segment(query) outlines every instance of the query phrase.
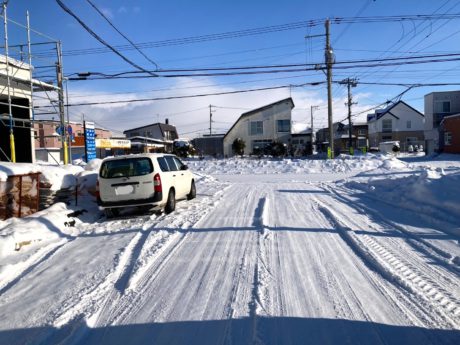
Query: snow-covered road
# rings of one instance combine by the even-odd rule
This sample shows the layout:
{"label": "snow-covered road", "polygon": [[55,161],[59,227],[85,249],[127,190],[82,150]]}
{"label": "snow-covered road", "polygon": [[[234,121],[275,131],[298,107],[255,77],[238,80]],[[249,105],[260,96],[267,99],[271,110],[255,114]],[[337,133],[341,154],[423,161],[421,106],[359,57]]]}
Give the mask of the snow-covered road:
{"label": "snow-covered road", "polygon": [[43,248],[26,270],[0,288],[0,344],[7,344],[378,344],[460,344],[460,312],[459,247],[458,238],[440,230],[442,224],[431,218],[413,220],[418,214],[409,210],[404,211],[375,199],[368,199],[343,185],[334,184],[328,175],[266,175],[219,176],[220,180],[203,180],[197,200],[180,203],[174,214],[105,221],[85,225],[81,235],[58,239]]}

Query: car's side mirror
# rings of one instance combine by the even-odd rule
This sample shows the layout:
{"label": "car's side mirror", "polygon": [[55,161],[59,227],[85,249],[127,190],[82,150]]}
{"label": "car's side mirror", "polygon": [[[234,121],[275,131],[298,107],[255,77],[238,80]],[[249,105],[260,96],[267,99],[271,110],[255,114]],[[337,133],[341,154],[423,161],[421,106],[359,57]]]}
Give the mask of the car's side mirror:
{"label": "car's side mirror", "polygon": [[188,170],[188,166],[184,164],[183,166],[182,164],[181,170]]}

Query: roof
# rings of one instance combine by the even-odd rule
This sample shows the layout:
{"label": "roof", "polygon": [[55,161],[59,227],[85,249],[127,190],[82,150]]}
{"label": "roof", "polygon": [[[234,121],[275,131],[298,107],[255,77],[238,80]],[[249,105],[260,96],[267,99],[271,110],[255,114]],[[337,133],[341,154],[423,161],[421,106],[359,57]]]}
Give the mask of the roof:
{"label": "roof", "polygon": [[371,115],[376,115],[371,121],[377,120],[381,118],[387,114],[389,114],[397,119],[399,119],[399,117],[398,117],[391,112],[391,110],[395,108],[397,105],[402,104],[406,106],[421,116],[424,117],[424,115],[420,112],[405,102],[401,100],[384,109],[378,110],[376,110],[374,114]]}
{"label": "roof", "polygon": [[441,122],[442,124],[445,120],[455,118],[457,117],[460,117],[460,113],[456,114],[455,114],[443,117],[442,121]]}
{"label": "roof", "polygon": [[262,107],[251,110],[242,114],[241,115],[237,120],[231,127],[227,132],[224,137],[227,136],[239,121],[246,117],[262,111],[272,107],[285,102],[288,101],[291,103],[291,110],[295,106],[293,101],[291,97],[289,97],[273,103],[266,105]]}
{"label": "roof", "polygon": [[163,130],[176,131],[177,133],[176,127],[172,125],[168,124],[160,123],[152,123],[154,124],[150,124],[134,128],[123,131],[124,135],[127,132],[136,130],[148,127],[155,126],[159,126],[160,130],[163,132],[165,131]]}

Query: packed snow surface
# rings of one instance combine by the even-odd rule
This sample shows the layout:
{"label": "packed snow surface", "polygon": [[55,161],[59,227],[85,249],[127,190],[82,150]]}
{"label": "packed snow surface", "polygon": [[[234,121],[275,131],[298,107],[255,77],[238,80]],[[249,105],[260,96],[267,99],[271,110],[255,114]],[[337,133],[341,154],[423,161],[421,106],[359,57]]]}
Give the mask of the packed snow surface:
{"label": "packed snow surface", "polygon": [[[167,215],[142,214],[134,210],[125,210],[120,218],[107,220],[96,207],[93,195],[99,161],[73,174],[79,184],[79,205],[57,204],[28,218],[0,221],[0,344],[345,344],[460,344],[460,300],[459,193],[460,159],[448,156],[397,159],[391,156],[366,155],[358,157],[342,156],[332,161],[289,159],[266,159],[188,160],[187,165],[194,171],[198,194],[195,200],[179,202],[174,213]],[[69,220],[75,221],[74,226],[66,226]]]}

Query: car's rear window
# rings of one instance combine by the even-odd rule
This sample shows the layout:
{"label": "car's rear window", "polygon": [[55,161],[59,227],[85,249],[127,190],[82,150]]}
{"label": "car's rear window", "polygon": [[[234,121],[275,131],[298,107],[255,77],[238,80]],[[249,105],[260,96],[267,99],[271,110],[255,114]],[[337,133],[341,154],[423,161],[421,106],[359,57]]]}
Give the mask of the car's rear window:
{"label": "car's rear window", "polygon": [[148,158],[127,158],[129,159],[111,160],[102,163],[100,171],[100,176],[103,178],[115,178],[124,177],[139,176],[149,174],[153,172],[153,166],[151,160]]}

